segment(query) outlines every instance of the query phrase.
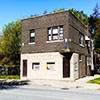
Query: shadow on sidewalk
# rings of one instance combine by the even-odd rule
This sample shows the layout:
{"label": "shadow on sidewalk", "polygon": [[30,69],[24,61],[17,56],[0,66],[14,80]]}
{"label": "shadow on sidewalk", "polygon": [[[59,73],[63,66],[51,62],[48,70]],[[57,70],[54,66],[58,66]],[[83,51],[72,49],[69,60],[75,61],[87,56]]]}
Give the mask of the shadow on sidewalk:
{"label": "shadow on sidewalk", "polygon": [[11,80],[9,81],[5,79],[6,80],[0,80],[0,90],[6,89],[6,90],[10,89],[19,88],[19,86],[28,85],[29,81],[30,80]]}

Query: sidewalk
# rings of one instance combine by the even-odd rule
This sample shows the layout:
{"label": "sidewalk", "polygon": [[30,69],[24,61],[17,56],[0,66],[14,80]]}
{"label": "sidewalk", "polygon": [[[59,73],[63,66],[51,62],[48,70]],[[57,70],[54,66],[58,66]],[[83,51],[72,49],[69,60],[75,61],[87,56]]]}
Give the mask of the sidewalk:
{"label": "sidewalk", "polygon": [[100,77],[100,75],[96,75],[94,76],[89,76],[82,78],[79,79],[73,82],[64,81],[50,80],[32,80],[30,81],[26,80],[22,80],[18,79],[20,80],[8,79],[0,79],[0,84],[1,86],[5,85],[9,85],[13,87],[14,86],[26,86],[26,85],[30,88],[35,87],[33,86],[38,87],[40,86],[45,87],[58,88],[67,89],[74,88],[87,89],[91,89],[100,90],[100,85],[96,84],[87,83],[87,81],[92,80],[92,79]]}
{"label": "sidewalk", "polygon": [[86,83],[86,82],[95,78],[96,78],[100,77],[100,75],[96,75],[94,76],[88,76],[77,80],[73,82],[67,82],[61,81],[47,80],[33,80],[29,82],[29,85],[32,86],[46,86],[58,88],[66,88],[64,89],[71,88],[76,88],[89,89],[94,89],[99,90],[100,89],[100,85],[96,84]]}

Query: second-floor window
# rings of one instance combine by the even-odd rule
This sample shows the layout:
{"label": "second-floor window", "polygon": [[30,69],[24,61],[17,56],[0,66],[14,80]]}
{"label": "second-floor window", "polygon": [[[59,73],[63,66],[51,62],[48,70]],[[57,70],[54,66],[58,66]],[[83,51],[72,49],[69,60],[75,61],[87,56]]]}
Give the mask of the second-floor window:
{"label": "second-floor window", "polygon": [[79,43],[80,45],[84,45],[84,36],[81,32],[79,35],[80,35],[79,38]]}
{"label": "second-floor window", "polygon": [[63,38],[63,26],[56,26],[48,28],[48,41],[58,40],[62,40]]}
{"label": "second-floor window", "polygon": [[31,30],[30,31],[30,43],[31,43],[35,42],[35,30],[33,29]]}
{"label": "second-floor window", "polygon": [[79,55],[79,61],[82,61],[82,55]]}

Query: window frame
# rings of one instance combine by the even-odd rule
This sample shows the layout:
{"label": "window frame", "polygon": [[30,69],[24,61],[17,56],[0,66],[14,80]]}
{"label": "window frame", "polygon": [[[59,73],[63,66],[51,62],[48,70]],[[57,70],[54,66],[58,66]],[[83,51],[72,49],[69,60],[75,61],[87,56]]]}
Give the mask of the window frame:
{"label": "window frame", "polygon": [[[62,34],[64,37],[63,32],[64,34],[63,30],[64,32],[63,27],[64,26],[60,26],[59,29],[59,38],[60,40],[64,40],[62,39],[64,38],[60,39],[61,38],[60,35]],[[62,27],[62,31],[61,29]]]}
{"label": "window frame", "polygon": [[82,56],[83,55],[79,54],[79,62],[82,62]]}
{"label": "window frame", "polygon": [[[64,33],[63,29],[63,25],[59,25],[61,26],[53,26],[48,28],[48,36],[47,40],[50,41],[63,40],[63,38],[61,39],[60,35],[62,34],[62,37],[63,37],[63,33]],[[57,33],[53,33],[53,28],[54,28],[57,27],[57,31],[59,31]],[[57,39],[52,38],[55,36],[57,36]],[[51,35],[49,33],[49,28],[51,31]],[[49,37],[50,35],[51,37],[51,39],[49,39]],[[60,29],[61,27],[62,29],[61,31]],[[62,30],[62,33],[61,32]]]}
{"label": "window frame", "polygon": [[[45,63],[47,64],[46,68],[47,70],[51,70],[51,71],[55,70],[55,62],[49,62]],[[54,67],[51,67],[52,66]]]}
{"label": "window frame", "polygon": [[82,46],[84,46],[85,37],[84,34],[83,35],[80,31],[79,36],[79,44]]}
{"label": "window frame", "polygon": [[[29,32],[29,43],[34,43],[35,42],[35,29],[33,29],[29,30],[30,34]],[[34,38],[34,41],[31,41],[31,38]],[[31,36],[32,33],[34,33],[34,36]],[[34,32],[32,32],[33,30]]]}
{"label": "window frame", "polygon": [[[58,38],[59,33],[59,29],[58,26],[53,26],[52,29],[51,33],[52,31],[51,35],[52,33],[52,40],[54,40],[54,41],[57,40],[58,40],[59,36]],[[54,31],[56,28],[57,32],[55,34]],[[57,37],[55,40],[54,38],[54,36],[58,36]]]}
{"label": "window frame", "polygon": [[[35,70],[39,70],[40,69],[40,63],[38,62],[32,62],[32,69]],[[35,67],[38,65],[39,67]]]}

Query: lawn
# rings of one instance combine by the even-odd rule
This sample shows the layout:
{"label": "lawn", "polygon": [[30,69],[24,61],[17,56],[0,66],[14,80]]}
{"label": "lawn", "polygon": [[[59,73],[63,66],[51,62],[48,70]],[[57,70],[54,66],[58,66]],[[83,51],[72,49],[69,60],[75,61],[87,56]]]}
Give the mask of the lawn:
{"label": "lawn", "polygon": [[20,79],[20,76],[18,75],[0,75],[0,79]]}
{"label": "lawn", "polygon": [[87,82],[88,83],[99,84],[100,86],[100,77],[98,78],[96,78]]}

